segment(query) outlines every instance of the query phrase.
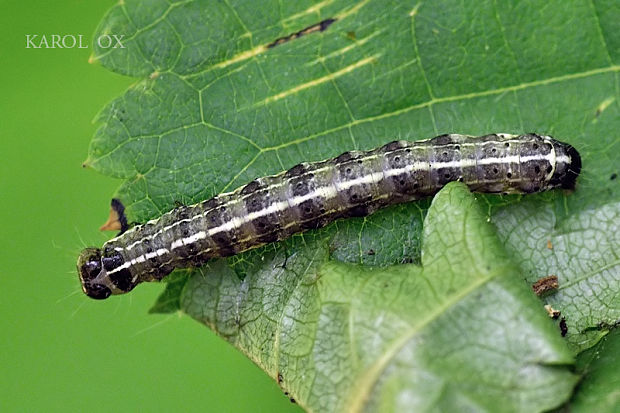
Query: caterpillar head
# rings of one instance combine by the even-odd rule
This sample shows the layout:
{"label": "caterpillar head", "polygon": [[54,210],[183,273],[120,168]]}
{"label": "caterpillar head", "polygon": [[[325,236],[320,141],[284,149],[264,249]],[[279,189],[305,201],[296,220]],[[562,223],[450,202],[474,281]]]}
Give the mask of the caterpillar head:
{"label": "caterpillar head", "polygon": [[559,187],[565,189],[571,190],[575,189],[577,179],[581,170],[581,158],[577,150],[569,144],[553,140],[553,144],[555,152],[555,164],[552,175],[549,180],[550,187]]}
{"label": "caterpillar head", "polygon": [[122,294],[130,291],[138,284],[125,264],[122,256],[110,248],[101,249],[97,248],[86,248],[81,253],[78,259],[77,268],[83,291],[88,296],[95,299],[104,299],[114,294]]}
{"label": "caterpillar head", "polygon": [[106,271],[103,266],[101,249],[97,248],[86,248],[81,253],[78,259],[77,268],[83,292],[90,297],[96,299],[104,299],[108,297],[112,294],[112,290],[107,284],[107,276]]}

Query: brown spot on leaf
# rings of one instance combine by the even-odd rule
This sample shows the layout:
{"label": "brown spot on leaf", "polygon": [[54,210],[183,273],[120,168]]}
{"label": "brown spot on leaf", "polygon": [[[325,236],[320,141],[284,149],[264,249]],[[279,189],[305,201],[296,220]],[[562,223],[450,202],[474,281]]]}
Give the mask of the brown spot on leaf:
{"label": "brown spot on leaf", "polygon": [[554,291],[559,287],[558,278],[556,275],[551,275],[546,277],[541,278],[535,282],[532,286],[532,288],[536,295],[540,297]]}
{"label": "brown spot on leaf", "polygon": [[568,327],[567,326],[565,317],[562,317],[559,324],[560,329],[562,337],[565,337],[568,331]]}
{"label": "brown spot on leaf", "polygon": [[267,45],[267,48],[272,48],[303,36],[316,32],[320,32],[324,31],[332,24],[337,20],[333,18],[329,18],[320,22],[307,27],[299,31],[283,37],[277,39],[273,42]]}

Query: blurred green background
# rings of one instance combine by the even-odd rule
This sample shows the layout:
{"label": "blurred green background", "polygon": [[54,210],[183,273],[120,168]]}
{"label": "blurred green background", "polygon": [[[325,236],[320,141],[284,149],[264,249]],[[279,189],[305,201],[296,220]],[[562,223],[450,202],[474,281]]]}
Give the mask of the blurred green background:
{"label": "blurred green background", "polygon": [[[130,294],[99,302],[88,299],[80,291],[74,264],[80,249],[86,245],[101,245],[111,234],[99,233],[98,228],[107,218],[109,201],[119,182],[82,168],[90,139],[96,129],[91,120],[106,103],[123,91],[134,81],[87,62],[92,49],[92,34],[112,1],[89,2],[76,0],[51,2],[41,1],[1,1],[0,96],[0,197],[1,201],[0,272],[0,303],[2,338],[0,345],[0,410],[5,411],[137,411],[301,411],[283,395],[275,383],[241,354],[207,329],[185,316],[148,315],[147,311],[164,285],[143,285]],[[82,34],[88,42],[88,49],[26,49],[26,34]]]}

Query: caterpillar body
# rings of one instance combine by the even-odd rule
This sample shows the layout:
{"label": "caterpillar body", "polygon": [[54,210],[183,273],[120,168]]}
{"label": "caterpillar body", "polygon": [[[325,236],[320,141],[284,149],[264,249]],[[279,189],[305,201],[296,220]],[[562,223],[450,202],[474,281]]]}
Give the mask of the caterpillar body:
{"label": "caterpillar body", "polygon": [[459,180],[468,185],[472,191],[488,193],[534,193],[555,188],[574,189],[581,167],[581,157],[573,147],[547,136],[532,134],[515,135],[493,134],[477,137],[449,133],[424,141],[394,141],[374,150],[346,152],[335,158],[315,163],[302,163],[276,175],[259,178],[238,189],[190,206],[180,206],[158,218],[133,227],[105,243],[102,248],[86,248],[80,255],[77,265],[83,292],[96,300],[128,292],[141,282],[160,280],[176,268],[199,266],[212,258],[230,256],[269,243],[284,239],[298,232],[321,227],[339,218],[367,216],[383,206],[415,200],[433,195],[449,182]]}

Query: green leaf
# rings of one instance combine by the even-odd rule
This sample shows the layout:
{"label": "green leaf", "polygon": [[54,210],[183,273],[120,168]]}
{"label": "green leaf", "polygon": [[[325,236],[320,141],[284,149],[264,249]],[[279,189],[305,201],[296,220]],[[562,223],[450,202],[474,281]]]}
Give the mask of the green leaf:
{"label": "green leaf", "polygon": [[606,336],[594,347],[582,353],[577,360],[579,369],[584,371],[585,375],[577,390],[576,394],[571,403],[571,411],[575,413],[586,412],[610,413],[617,412],[620,405],[620,359],[618,355],[620,351],[620,329],[615,329]]}
{"label": "green leaf", "polygon": [[268,255],[254,274],[240,281],[222,259],[211,263],[190,278],[181,296],[181,307],[187,314],[208,325],[245,353],[275,379],[302,406],[314,411],[424,411],[428,410],[453,411],[467,408],[482,411],[538,411],[555,407],[569,396],[576,379],[566,366],[572,362],[571,355],[532,291],[520,281],[518,268],[512,264],[474,197],[462,183],[451,183],[436,196],[424,224],[422,267],[413,264],[371,268],[329,260],[329,245],[315,237],[300,236],[314,253],[298,252],[289,256],[276,252]]}
{"label": "green leaf", "polygon": [[557,293],[543,299],[565,317],[568,329],[567,338],[575,353],[592,346],[620,319],[620,261],[617,252],[620,241],[620,202],[607,203],[574,213],[570,220],[558,220],[559,213],[554,210],[554,206],[534,199],[501,210],[493,219],[498,225],[500,237],[524,272],[524,277],[532,284],[536,279],[549,275],[557,275],[560,285]]}
{"label": "green leaf", "polygon": [[[96,44],[93,59],[114,71],[141,78],[122,96],[110,103],[96,118],[102,124],[92,142],[86,163],[100,172],[123,180],[116,196],[125,203],[130,220],[142,222],[175,207],[175,202],[193,203],[241,185],[256,177],[279,172],[302,161],[322,160],[352,149],[370,149],[397,138],[418,140],[444,133],[536,132],[550,134],[575,146],[582,155],[583,171],[574,194],[555,192],[524,197],[479,196],[509,254],[522,270],[516,277],[529,283],[552,273],[560,279],[560,293],[545,298],[567,318],[569,343],[574,353],[593,345],[620,317],[620,262],[617,255],[620,175],[617,132],[620,128],[620,12],[614,0],[587,1],[465,2],[450,0],[428,2],[323,0],[286,2],[212,1],[125,0],[108,12],[95,35],[124,35],[122,48],[101,50]],[[390,207],[367,218],[338,221],[327,228],[202,267],[199,272],[219,288],[243,288],[269,277],[279,282],[270,285],[264,302],[252,302],[252,311],[274,315],[279,295],[296,287],[303,273],[293,274],[288,268],[302,262],[355,284],[357,278],[372,279],[378,270],[344,263],[374,266],[426,262],[422,252],[437,254],[422,242],[423,223],[429,201]],[[214,296],[196,284],[196,275],[185,285],[181,274],[155,306],[154,311],[175,311],[191,296],[205,308],[225,308],[234,313],[236,302],[209,302]],[[316,330],[317,336],[288,337],[294,350],[307,344],[347,347],[342,325],[326,325],[333,330]],[[400,290],[394,294],[406,308],[420,297],[442,294],[452,297],[453,291],[437,291],[426,283],[417,290]],[[441,388],[429,384],[421,403],[455,403],[458,392],[449,383],[440,397],[429,391]],[[321,373],[346,378],[352,367],[343,359],[324,361]],[[385,374],[371,394],[389,399],[390,388],[396,393],[403,381]],[[284,367],[299,374],[282,378],[289,389],[303,389],[304,363]],[[327,19],[336,19],[326,30],[294,38],[287,37]],[[469,329],[486,332],[498,324],[491,313]],[[212,321],[219,333],[229,338],[238,326]],[[368,312],[388,311],[390,301],[370,300]],[[479,349],[482,366],[497,358],[497,351]],[[380,331],[385,340],[397,333],[402,324],[388,324]],[[308,319],[327,310],[309,302]],[[265,346],[271,343],[257,327],[253,338]],[[443,223],[438,230],[456,235],[460,229]],[[459,398],[462,403],[485,406],[485,400]],[[520,349],[511,347],[507,354],[519,362]],[[385,268],[386,276],[414,269]],[[440,374],[427,376],[430,383],[447,379]],[[286,261],[286,271],[266,265]],[[344,311],[336,302],[329,319]],[[496,266],[497,258],[484,254],[483,259]],[[546,334],[537,330],[537,338],[547,343]],[[441,304],[428,304],[431,310],[441,311]],[[274,376],[274,366],[260,364]],[[417,382],[412,391],[419,391],[425,384]],[[277,39],[291,39],[269,48]],[[309,393],[294,394],[308,401]],[[556,331],[549,321],[545,331]],[[499,387],[489,386],[487,396]],[[418,325],[406,317],[406,325]],[[482,309],[493,302],[480,302]]]}

